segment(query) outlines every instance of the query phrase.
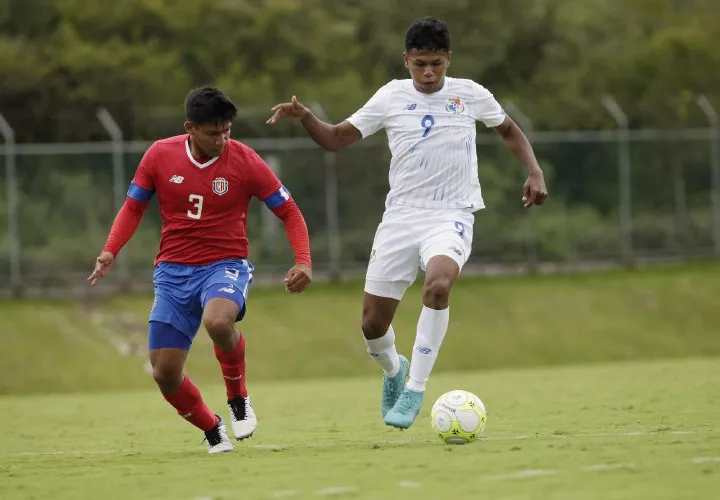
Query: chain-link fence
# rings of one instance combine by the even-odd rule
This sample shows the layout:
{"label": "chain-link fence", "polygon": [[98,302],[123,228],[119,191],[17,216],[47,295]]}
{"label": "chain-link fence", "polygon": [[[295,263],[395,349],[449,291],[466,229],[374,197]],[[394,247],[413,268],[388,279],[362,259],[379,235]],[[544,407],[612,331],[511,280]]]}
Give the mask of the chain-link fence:
{"label": "chain-link fence", "polygon": [[[541,210],[524,210],[520,199],[525,170],[492,132],[478,135],[479,172],[487,208],[476,214],[474,250],[468,269],[501,264],[518,265],[531,270],[546,263],[614,262],[628,264],[647,258],[673,258],[720,257],[720,137],[716,127],[696,129],[569,132],[536,132],[530,134],[537,157],[544,168],[551,198]],[[17,292],[33,288],[84,286],[137,164],[149,142],[123,141],[64,144],[13,144],[5,122],[6,143],[0,147],[0,163],[5,173],[0,179],[4,199],[0,207],[0,288]],[[362,271],[367,262],[374,232],[383,212],[389,157],[386,140],[379,134],[336,154],[324,152],[307,138],[239,139],[257,150],[276,171],[303,210],[310,232],[316,275],[337,278]],[[293,262],[280,222],[255,199],[247,219],[251,258],[258,269],[258,276],[275,277]],[[152,263],[158,245],[161,222],[153,200],[136,235],[120,256],[109,282],[128,287],[150,285]]]}

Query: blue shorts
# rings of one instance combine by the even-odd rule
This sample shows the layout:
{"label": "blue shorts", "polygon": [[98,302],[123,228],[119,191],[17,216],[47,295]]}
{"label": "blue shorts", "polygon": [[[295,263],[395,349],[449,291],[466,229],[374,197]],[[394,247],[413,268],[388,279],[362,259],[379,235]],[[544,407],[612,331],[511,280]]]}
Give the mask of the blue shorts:
{"label": "blue shorts", "polygon": [[[199,329],[205,305],[211,299],[220,297],[232,300],[239,306],[238,321],[244,318],[249,285],[252,281],[254,267],[246,259],[220,261],[204,266],[196,266],[162,262],[156,266],[153,276],[155,288],[155,299],[149,316],[150,326],[149,348],[174,347],[188,349]],[[168,332],[173,330],[175,338],[168,338]],[[162,326],[162,324],[170,324],[172,329]]]}

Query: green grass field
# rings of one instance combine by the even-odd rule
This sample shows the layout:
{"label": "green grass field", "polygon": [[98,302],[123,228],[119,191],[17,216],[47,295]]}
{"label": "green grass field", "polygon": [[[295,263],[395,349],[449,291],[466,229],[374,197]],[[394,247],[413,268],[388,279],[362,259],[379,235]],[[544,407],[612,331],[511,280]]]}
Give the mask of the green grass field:
{"label": "green grass field", "polygon": [[[406,432],[385,428],[379,415],[380,376],[253,384],[252,395],[260,421],[255,437],[236,445],[236,452],[209,457],[201,443],[202,435],[179,417],[154,391],[37,396],[7,396],[0,399],[0,499],[252,499],[297,498],[430,499],[451,497],[507,499],[715,499],[720,487],[719,358],[696,359],[440,374],[432,379],[426,403],[416,425]],[[429,425],[429,407],[434,397],[453,388],[464,388],[480,394],[489,409],[488,428],[483,440],[464,446],[448,446],[435,439]],[[204,386],[207,401],[223,415],[223,386]]]}
{"label": "green grass field", "polygon": [[[487,278],[461,277],[451,297],[451,323],[436,366],[437,372],[663,358],[720,355],[720,306],[720,262],[663,268],[582,275]],[[0,395],[68,391],[144,389],[150,384],[143,368],[146,358],[147,316],[152,296],[125,296],[86,304],[70,301],[0,301]],[[248,315],[240,325],[247,337],[249,381],[369,375],[375,373],[359,330],[363,283],[337,285],[315,285],[304,294],[291,296],[276,288],[254,288],[250,293]],[[413,343],[420,306],[419,286],[411,288],[399,309],[394,325],[400,350],[408,353]],[[218,369],[207,334],[201,329],[191,352],[187,369],[201,384],[217,381]],[[137,351],[135,356],[118,356],[118,344]]]}
{"label": "green grass field", "polygon": [[[235,453],[208,457],[200,433],[181,419],[160,396],[145,369],[146,320],[151,296],[126,296],[86,304],[69,300],[0,302],[0,499],[241,499],[306,498],[431,499],[450,497],[508,499],[716,499],[720,490],[720,330],[720,262],[699,264],[585,275],[460,279],[451,300],[451,324],[417,424],[405,432],[384,427],[379,410],[381,376],[368,356],[358,330],[362,284],[320,285],[297,297],[273,288],[252,290],[248,315],[241,325],[248,342],[248,382],[260,423],[254,438],[237,444]],[[489,409],[488,428],[482,440],[466,446],[444,446],[430,429],[429,412],[433,399],[443,392],[460,388],[479,394]],[[199,384],[208,403],[221,415],[227,414],[219,370],[206,334],[201,330],[190,356],[188,371]],[[410,354],[420,303],[418,286],[410,290],[394,323],[400,352]]]}

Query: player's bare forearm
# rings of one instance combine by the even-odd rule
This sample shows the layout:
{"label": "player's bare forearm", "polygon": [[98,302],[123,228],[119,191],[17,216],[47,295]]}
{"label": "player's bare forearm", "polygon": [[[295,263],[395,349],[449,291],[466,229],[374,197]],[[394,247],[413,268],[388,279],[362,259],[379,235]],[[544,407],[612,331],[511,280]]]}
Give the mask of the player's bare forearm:
{"label": "player's bare forearm", "polygon": [[541,175],[543,174],[534,154],[532,147],[526,136],[517,124],[508,116],[503,123],[495,129],[502,138],[508,148],[526,167],[529,175]]}
{"label": "player's bare forearm", "polygon": [[527,138],[520,128],[508,115],[500,126],[496,127],[496,131],[501,135],[506,145],[515,156],[526,166],[528,173],[528,177],[523,187],[523,194],[521,200],[526,208],[543,204],[548,195],[544,179],[544,175],[536,159],[531,146]]}
{"label": "player's bare forearm", "polygon": [[308,109],[307,114],[301,119],[301,123],[315,142],[328,151],[337,151],[347,147],[361,138],[359,131],[352,125],[346,121],[334,125],[323,121],[318,118]]}
{"label": "player's bare forearm", "polygon": [[311,110],[304,105],[293,95],[291,102],[278,104],[271,108],[273,115],[267,120],[268,124],[273,125],[283,118],[300,122],[315,142],[328,151],[337,151],[348,146],[362,138],[360,132],[351,124],[347,120],[335,125],[325,122],[314,115]]}

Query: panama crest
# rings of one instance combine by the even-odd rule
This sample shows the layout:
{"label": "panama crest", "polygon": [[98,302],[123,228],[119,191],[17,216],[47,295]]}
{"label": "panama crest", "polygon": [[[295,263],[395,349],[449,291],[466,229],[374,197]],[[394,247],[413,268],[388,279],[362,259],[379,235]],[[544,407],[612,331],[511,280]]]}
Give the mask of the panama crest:
{"label": "panama crest", "polygon": [[446,110],[458,114],[463,113],[465,109],[464,105],[459,98],[449,98],[446,106]]}

